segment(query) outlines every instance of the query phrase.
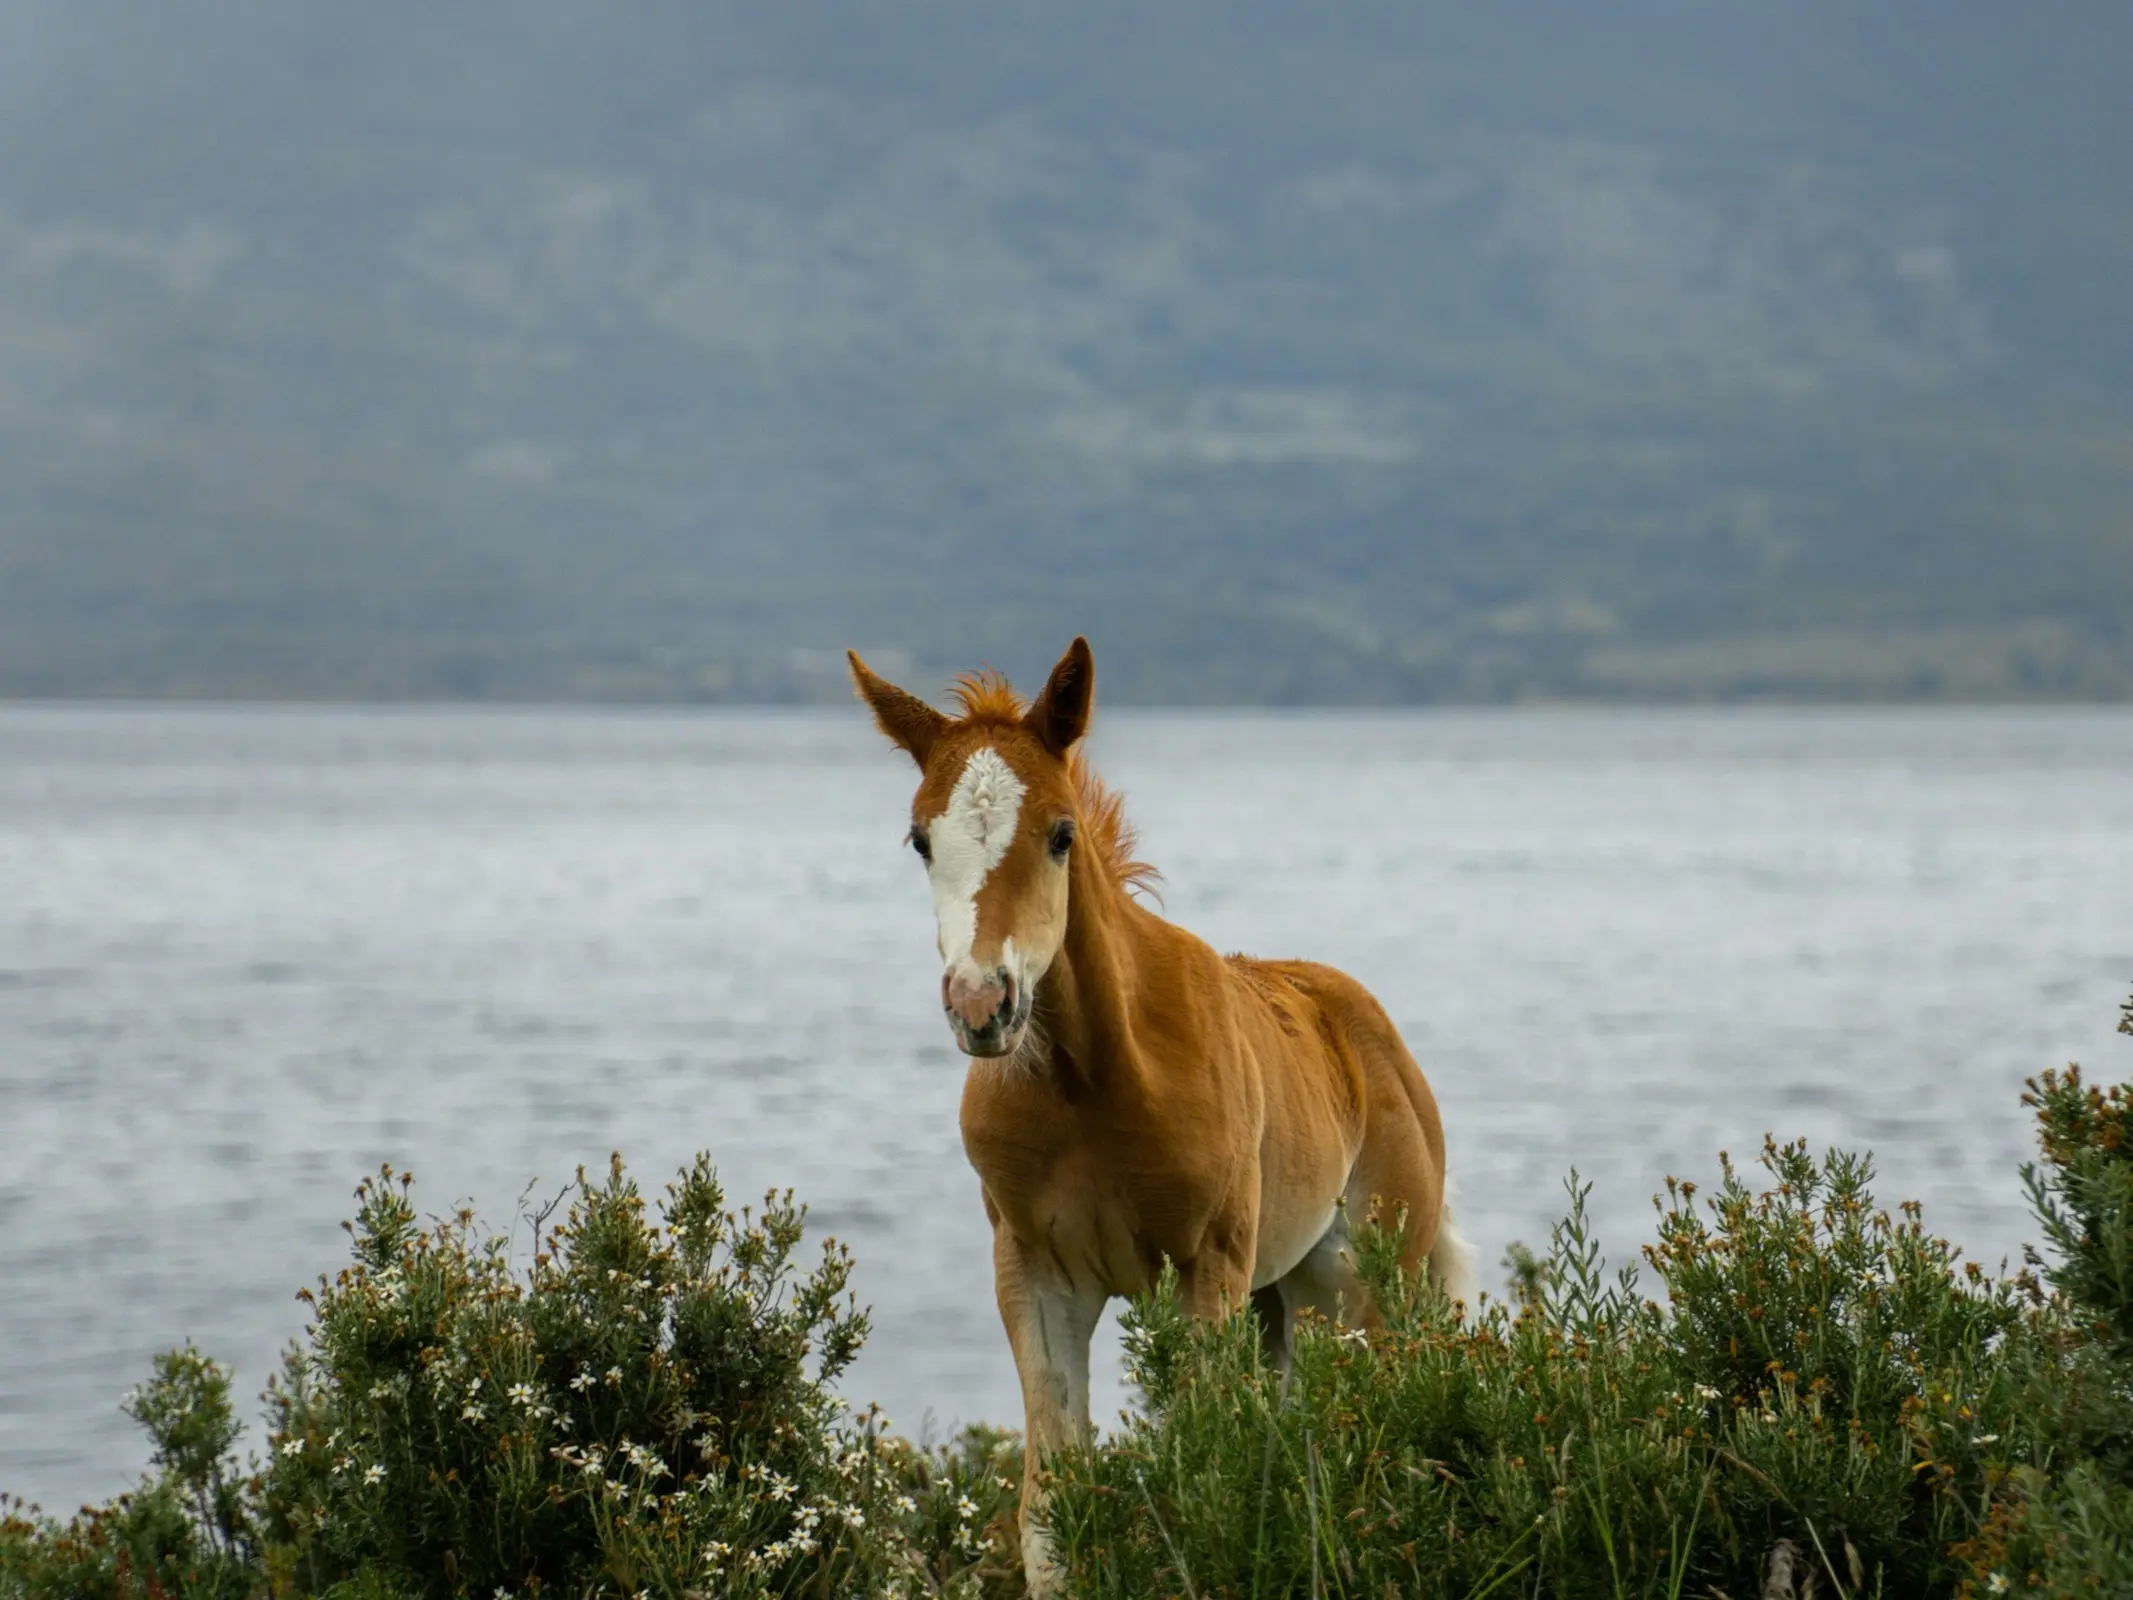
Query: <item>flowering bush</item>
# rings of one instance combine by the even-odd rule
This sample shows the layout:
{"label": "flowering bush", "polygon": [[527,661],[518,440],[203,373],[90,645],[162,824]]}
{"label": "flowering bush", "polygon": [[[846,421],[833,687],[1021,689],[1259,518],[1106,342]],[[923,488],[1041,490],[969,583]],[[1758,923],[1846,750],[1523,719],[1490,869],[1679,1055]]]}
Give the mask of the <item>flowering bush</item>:
{"label": "flowering bush", "polygon": [[156,1357],[153,1379],[127,1400],[126,1409],[149,1433],[156,1472],[135,1491],[101,1507],[86,1508],[65,1524],[0,1495],[0,1597],[45,1600],[117,1600],[164,1594],[208,1600],[239,1600],[255,1591],[257,1570],[240,1476],[229,1454],[239,1429],[229,1401],[229,1371],[188,1345]]}
{"label": "flowering bush", "polygon": [[1432,1285],[1401,1275],[1387,1235],[1364,1232],[1359,1259],[1386,1319],[1371,1336],[1310,1322],[1298,1329],[1290,1381],[1264,1366],[1249,1318],[1214,1327],[1186,1322],[1167,1286],[1134,1312],[1127,1345],[1148,1411],[1120,1440],[1061,1465],[1054,1524],[1078,1594],[1250,1593],[1664,1595],[1761,1593],[1770,1551],[1787,1542],[1844,1592],[1949,1593],[1965,1569],[1948,1546],[1980,1527],[1973,1508],[2000,1463],[2029,1449],[2021,1402],[2027,1370],[2006,1348],[2024,1316],[2014,1287],[1973,1280],[1917,1222],[1873,1209],[1862,1162],[1771,1146],[1764,1158],[1777,1182],[1758,1193],[1730,1169],[1708,1212],[1677,1185],[1650,1256],[1672,1310],[1640,1295],[1634,1273],[1605,1277],[1586,1229],[1581,1188],[1538,1266],[1538,1293],[1519,1307],[1486,1302],[1464,1322]]}
{"label": "flowering bush", "polygon": [[1019,1435],[980,1424],[933,1448],[917,1448],[891,1436],[880,1441],[885,1460],[899,1487],[894,1501],[918,1576],[914,1593],[968,1596],[975,1600],[1012,1600],[1024,1593],[1017,1515],[1022,1464]]}
{"label": "flowering bush", "polygon": [[[1513,1250],[1513,1298],[1457,1314],[1433,1285],[1402,1274],[1390,1233],[1360,1229],[1357,1260],[1384,1316],[1370,1334],[1306,1321],[1288,1378],[1268,1370],[1250,1318],[1203,1326],[1183,1316],[1172,1275],[1128,1313],[1128,1351],[1147,1409],[1113,1438],[1054,1463],[1051,1520],[1072,1593],[1088,1596],[1837,1596],[2133,1594],[2133,1086],[2094,1088],[2072,1070],[2031,1084],[2044,1159],[2025,1173],[2050,1257],[1996,1282],[1926,1231],[1915,1207],[1877,1208],[1866,1160],[1766,1143],[1760,1184],[1724,1163],[1715,1194],[1670,1182],[1647,1261],[1657,1295],[1602,1265],[1578,1185],[1544,1255]],[[310,1293],[314,1325],[268,1393],[268,1460],[238,1467],[226,1371],[188,1347],[165,1356],[128,1408],[150,1433],[157,1472],[134,1493],[63,1523],[0,1501],[0,1600],[292,1595],[937,1596],[1006,1600],[1021,1593],[1015,1438],[984,1428],[920,1449],[832,1396],[867,1329],[847,1295],[850,1259],[832,1243],[809,1273],[795,1266],[804,1213],[785,1195],[733,1214],[702,1157],[649,1209],[617,1162],[598,1183],[581,1176],[558,1223],[535,1217],[524,1267],[466,1211],[424,1223],[390,1170],[359,1188],[352,1264]]]}
{"label": "flowering bush", "polygon": [[1204,1326],[1183,1317],[1170,1279],[1128,1315],[1128,1355],[1147,1408],[1118,1438],[1062,1460],[1054,1473],[1053,1528],[1076,1595],[1944,1595],[2133,1593],[2133,1091],[2089,1089],[2071,1074],[2033,1084],[2045,1159],[2029,1178],[2055,1263],[2044,1286],[2029,1272],[1995,1282],[1926,1231],[1915,1206],[1877,1208],[1865,1159],[1766,1143],[1760,1188],[1726,1163],[1715,1196],[1670,1183],[1647,1262],[1664,1299],[1644,1297],[1635,1273],[1605,1274],[1573,1178],[1570,1211],[1544,1257],[1513,1251],[1515,1303],[1485,1302],[1462,1320],[1431,1284],[1401,1274],[1389,1235],[1364,1229],[1356,1248],[1385,1320],[1370,1334],[1305,1323],[1288,1380],[1266,1367],[1250,1316]]}
{"label": "flowering bush", "polygon": [[387,1170],[358,1187],[351,1265],[307,1292],[314,1323],[268,1391],[268,1461],[239,1468],[226,1371],[188,1348],[158,1359],[156,1378],[129,1405],[151,1435],[160,1472],[137,1492],[62,1525],[26,1507],[0,1507],[0,1600],[21,1596],[470,1595],[1000,1595],[1020,1592],[1014,1517],[1020,1462],[1014,1438],[981,1428],[930,1450],[888,1435],[879,1413],[847,1414],[829,1387],[861,1347],[867,1322],[846,1297],[850,1257],[832,1242],[810,1273],[794,1266],[805,1214],[788,1195],[770,1195],[759,1212],[730,1213],[707,1157],[669,1187],[654,1217],[617,1160],[599,1183],[580,1175],[560,1222],[536,1218],[531,1263],[514,1268],[509,1238],[482,1233],[469,1210],[423,1223],[412,1204],[410,1179]]}
{"label": "flowering bush", "polygon": [[[2030,1255],[2053,1290],[2060,1319],[2055,1381],[2035,1393],[2035,1424],[2041,1436],[2057,1441],[2057,1460],[2014,1474],[2009,1490],[1980,1536],[1966,1547],[1985,1593],[2013,1588],[2059,1595],[2133,1594],[2133,1084],[2098,1088],[2071,1068],[2032,1080],[2024,1099],[2037,1115],[2043,1159],[2022,1172],[2050,1257]],[[2122,1012],[2119,1031],[2133,1035],[2133,1000]]]}
{"label": "flowering bush", "polygon": [[538,1237],[529,1271],[514,1271],[506,1238],[479,1234],[468,1211],[421,1226],[404,1179],[387,1172],[359,1188],[353,1263],[312,1294],[314,1329],[269,1393],[271,1460],[258,1499],[275,1580],[311,1592],[359,1575],[373,1589],[438,1595],[561,1592],[774,1594],[879,1591],[903,1581],[878,1428],[865,1418],[847,1421],[827,1386],[859,1350],[867,1321],[845,1301],[850,1257],[832,1242],[810,1274],[794,1272],[804,1213],[786,1196],[769,1196],[760,1213],[730,1213],[707,1158],[670,1185],[656,1220],[617,1160],[601,1183],[580,1178],[563,1219]]}

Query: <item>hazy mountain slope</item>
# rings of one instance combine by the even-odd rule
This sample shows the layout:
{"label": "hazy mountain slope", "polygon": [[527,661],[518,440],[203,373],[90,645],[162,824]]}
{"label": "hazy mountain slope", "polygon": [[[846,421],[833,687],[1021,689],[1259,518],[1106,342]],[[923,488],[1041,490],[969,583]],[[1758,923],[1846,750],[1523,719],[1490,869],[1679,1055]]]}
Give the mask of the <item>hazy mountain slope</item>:
{"label": "hazy mountain slope", "polygon": [[1646,0],[1614,7],[1353,6],[1335,23],[1276,5],[637,7],[118,7],[101,0],[33,0],[0,28],[0,693],[738,697],[835,693],[838,646],[855,641],[935,668],[987,657],[1027,671],[1077,628],[1097,637],[1111,689],[1145,699],[1390,700],[1542,694],[2110,694],[2133,693],[2133,119],[2120,88],[2133,11],[2055,7],[2050,25],[1989,4]]}

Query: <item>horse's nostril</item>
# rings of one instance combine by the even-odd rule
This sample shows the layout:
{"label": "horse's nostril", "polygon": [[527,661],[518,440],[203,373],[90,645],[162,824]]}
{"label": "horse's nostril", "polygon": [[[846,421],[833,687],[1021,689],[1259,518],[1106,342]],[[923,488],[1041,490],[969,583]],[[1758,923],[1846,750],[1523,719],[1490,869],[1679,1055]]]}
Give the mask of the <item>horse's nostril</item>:
{"label": "horse's nostril", "polygon": [[1016,992],[1015,981],[1012,974],[1003,969],[999,973],[1002,995],[1000,1006],[1000,1015],[1004,1018],[1011,1018],[1014,1014],[1016,1002]]}
{"label": "horse's nostril", "polygon": [[943,993],[944,1008],[959,1027],[973,1031],[993,1028],[1004,1024],[1011,1013],[1013,998],[1012,986],[997,969],[990,977],[974,979],[974,974],[951,974],[944,980]]}

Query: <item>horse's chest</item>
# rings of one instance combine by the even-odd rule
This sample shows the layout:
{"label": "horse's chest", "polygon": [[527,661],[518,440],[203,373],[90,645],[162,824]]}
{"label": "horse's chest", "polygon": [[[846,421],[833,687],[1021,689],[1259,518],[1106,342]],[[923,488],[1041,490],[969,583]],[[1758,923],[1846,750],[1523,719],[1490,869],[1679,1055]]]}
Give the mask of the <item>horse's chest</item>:
{"label": "horse's chest", "polygon": [[1151,1285],[1163,1259],[1188,1260],[1221,1200],[1220,1187],[1190,1166],[1127,1139],[1090,1140],[1059,1137],[1066,1129],[1003,1135],[965,1128],[966,1147],[981,1180],[992,1219],[1063,1280],[1117,1294],[1135,1293]]}

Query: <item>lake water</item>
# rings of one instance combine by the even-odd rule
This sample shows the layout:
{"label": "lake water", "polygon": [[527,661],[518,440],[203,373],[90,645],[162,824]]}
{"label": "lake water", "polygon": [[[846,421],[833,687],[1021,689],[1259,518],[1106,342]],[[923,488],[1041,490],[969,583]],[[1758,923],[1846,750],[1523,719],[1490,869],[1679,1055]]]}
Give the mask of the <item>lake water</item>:
{"label": "lake water", "polygon": [[[853,710],[807,714],[94,709],[0,707],[0,1487],[58,1506],[119,1490],[146,1454],[116,1405],[158,1350],[190,1336],[256,1391],[303,1317],[292,1292],[342,1261],[351,1186],[382,1160],[412,1169],[431,1209],[468,1196],[501,1223],[534,1179],[546,1190],[618,1148],[653,1189],[699,1147],[714,1151],[736,1199],[790,1183],[857,1253],[876,1332],[846,1392],[884,1402],[900,1428],[1019,1417],[1013,1372],[991,1303],[987,1234],[954,1121],[962,1067],[939,1016],[929,900],[902,835],[911,774]],[[1921,1198],[1930,1224],[1992,1261],[2028,1236],[2015,1170],[2029,1149],[2021,1078],[2072,1058],[2123,1076],[2133,1051],[2112,1029],[2133,974],[2133,716],[2120,712],[1755,712],[1109,716],[1095,745],[1167,879],[1168,912],[1221,946],[1330,960],[1370,983],[1402,1027],[1441,1098],[1467,1226],[1492,1264],[1509,1238],[1543,1238],[1573,1163],[1593,1182],[1603,1240],[1621,1258],[1650,1236],[1650,1196],[1668,1172],[1709,1178],[1720,1148],[1751,1154],[1767,1129],[1876,1151],[1885,1199]],[[1099,1408],[1123,1404],[1113,1340],[1100,1352]]]}

